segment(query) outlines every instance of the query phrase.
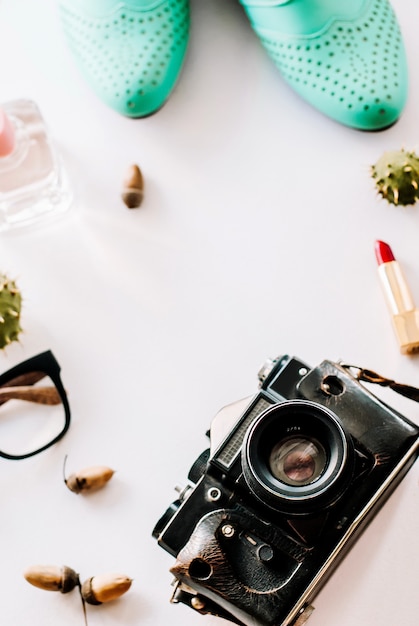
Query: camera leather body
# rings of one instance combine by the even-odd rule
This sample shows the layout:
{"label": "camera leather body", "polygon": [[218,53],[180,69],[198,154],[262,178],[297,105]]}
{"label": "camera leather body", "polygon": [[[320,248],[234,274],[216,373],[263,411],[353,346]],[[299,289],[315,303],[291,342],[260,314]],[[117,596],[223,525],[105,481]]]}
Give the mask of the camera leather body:
{"label": "camera leather body", "polygon": [[[229,419],[227,431],[210,449],[190,473],[190,484],[159,521],[153,533],[162,547],[176,558],[171,570],[177,582],[173,599],[203,613],[218,615],[238,624],[268,626],[300,625],[309,617],[312,601],[333,571],[414,462],[418,454],[419,431],[417,426],[381,401],[339,364],[326,360],[313,370],[299,360],[285,356],[276,359],[263,379],[260,392],[253,397],[232,426]],[[224,418],[221,411],[214,421],[218,420],[217,434]]]}

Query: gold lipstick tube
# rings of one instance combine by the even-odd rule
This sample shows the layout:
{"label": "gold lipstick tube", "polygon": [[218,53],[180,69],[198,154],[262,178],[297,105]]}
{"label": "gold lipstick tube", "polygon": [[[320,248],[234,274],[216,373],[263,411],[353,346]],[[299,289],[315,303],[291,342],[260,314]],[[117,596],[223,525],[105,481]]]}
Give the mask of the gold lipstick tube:
{"label": "gold lipstick tube", "polygon": [[400,349],[403,354],[411,354],[419,351],[419,311],[415,306],[413,299],[403,272],[399,264],[396,260],[391,260],[387,262],[381,262],[378,267],[378,271],[380,280],[391,317]]}

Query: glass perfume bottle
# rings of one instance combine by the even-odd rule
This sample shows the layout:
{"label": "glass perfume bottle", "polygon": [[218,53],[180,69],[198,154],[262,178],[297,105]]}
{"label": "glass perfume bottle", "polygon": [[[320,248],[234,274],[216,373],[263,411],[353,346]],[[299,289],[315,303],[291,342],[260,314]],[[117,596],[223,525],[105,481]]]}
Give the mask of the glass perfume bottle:
{"label": "glass perfume bottle", "polygon": [[0,105],[0,231],[36,222],[41,218],[64,212],[71,204],[72,196],[67,177],[51,140],[43,118],[36,103],[26,99],[20,99]]}

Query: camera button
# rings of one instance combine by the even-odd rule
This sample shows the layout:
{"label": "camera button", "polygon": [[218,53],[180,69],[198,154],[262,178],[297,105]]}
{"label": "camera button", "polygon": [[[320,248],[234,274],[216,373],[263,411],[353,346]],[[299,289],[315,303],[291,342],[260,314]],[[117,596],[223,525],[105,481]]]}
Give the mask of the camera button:
{"label": "camera button", "polygon": [[221,531],[224,537],[228,538],[232,538],[235,534],[235,527],[230,524],[224,524],[221,529]]}
{"label": "camera button", "polygon": [[216,487],[211,487],[207,492],[207,497],[208,501],[213,502],[214,502],[218,501],[221,497],[221,490]]}
{"label": "camera button", "polygon": [[257,558],[263,563],[267,563],[271,561],[274,557],[274,552],[271,546],[267,544],[262,544],[258,546],[256,553]]}

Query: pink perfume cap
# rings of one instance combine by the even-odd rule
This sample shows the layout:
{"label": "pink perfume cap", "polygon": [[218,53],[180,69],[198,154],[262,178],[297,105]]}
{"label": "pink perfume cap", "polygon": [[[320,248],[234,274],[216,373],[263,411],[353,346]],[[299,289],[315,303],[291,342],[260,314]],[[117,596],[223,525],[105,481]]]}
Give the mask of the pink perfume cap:
{"label": "pink perfume cap", "polygon": [[14,129],[13,125],[8,117],[4,111],[0,107],[0,157],[4,157],[9,155],[13,151],[15,144],[15,136]]}

